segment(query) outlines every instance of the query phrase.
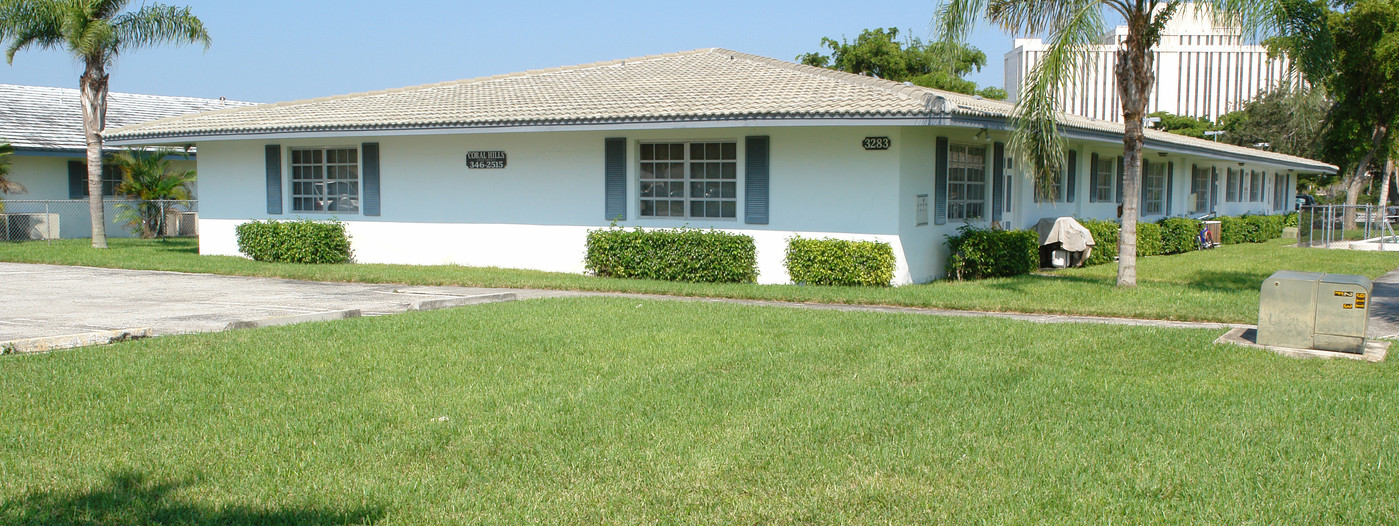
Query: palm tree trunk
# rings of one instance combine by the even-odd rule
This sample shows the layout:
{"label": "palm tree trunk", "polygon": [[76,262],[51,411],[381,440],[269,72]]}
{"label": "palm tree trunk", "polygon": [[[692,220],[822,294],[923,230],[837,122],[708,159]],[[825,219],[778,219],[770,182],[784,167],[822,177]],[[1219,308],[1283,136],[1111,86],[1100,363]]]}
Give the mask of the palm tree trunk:
{"label": "palm tree trunk", "polygon": [[106,102],[108,90],[108,77],[100,61],[89,60],[84,73],[80,80],[84,125],[87,147],[87,166],[90,216],[91,220],[92,247],[102,249],[107,248],[102,182],[103,157],[101,132],[105,129]]}
{"label": "palm tree trunk", "polygon": [[1128,35],[1119,50],[1115,71],[1117,79],[1117,87],[1122,104],[1125,127],[1123,139],[1124,147],[1124,174],[1122,204],[1122,225],[1119,237],[1119,260],[1117,285],[1121,287],[1136,287],[1137,225],[1141,193],[1142,169],[1143,120],[1146,115],[1147,96],[1154,81],[1153,58],[1150,53],[1146,34],[1149,24],[1149,17],[1140,17],[1128,21]]}

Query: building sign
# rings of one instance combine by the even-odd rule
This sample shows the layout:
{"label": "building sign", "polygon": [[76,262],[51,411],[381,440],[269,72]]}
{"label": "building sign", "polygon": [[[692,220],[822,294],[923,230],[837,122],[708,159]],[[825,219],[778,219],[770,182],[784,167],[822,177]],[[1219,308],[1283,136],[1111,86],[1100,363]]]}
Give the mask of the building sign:
{"label": "building sign", "polygon": [[891,145],[891,141],[889,137],[865,137],[863,140],[863,148],[866,150],[885,150],[889,149]]}
{"label": "building sign", "polygon": [[466,164],[469,169],[502,169],[506,167],[507,159],[506,151],[468,151],[466,158]]}

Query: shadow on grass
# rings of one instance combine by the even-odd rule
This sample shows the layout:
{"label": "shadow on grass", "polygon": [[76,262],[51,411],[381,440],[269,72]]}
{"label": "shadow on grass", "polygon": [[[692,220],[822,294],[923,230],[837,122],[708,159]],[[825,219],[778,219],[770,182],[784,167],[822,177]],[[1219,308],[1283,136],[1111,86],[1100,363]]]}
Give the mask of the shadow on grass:
{"label": "shadow on grass", "polygon": [[152,245],[164,252],[194,255],[199,255],[199,250],[197,242],[190,242],[182,239],[174,240],[162,238]]}
{"label": "shadow on grass", "polygon": [[1270,273],[1201,270],[1194,273],[1184,284],[1192,288],[1211,291],[1234,291],[1259,290],[1262,284],[1268,277]]}
{"label": "shadow on grass", "polygon": [[1115,278],[1108,278],[1081,276],[1055,273],[1051,272],[1046,273],[1012,277],[993,282],[984,283],[989,288],[1013,292],[1026,293],[1037,290],[1040,284],[1048,282],[1053,283],[1069,283],[1087,286],[1111,286],[1115,284]]}
{"label": "shadow on grass", "polygon": [[38,492],[0,503],[0,523],[19,525],[80,525],[91,526],[151,524],[218,525],[232,524],[291,525],[371,524],[381,519],[384,513],[380,508],[336,510],[330,509],[298,508],[266,510],[234,505],[213,507],[184,502],[170,494],[190,481],[172,482],[150,481],[142,474],[124,471],[110,474],[106,486],[85,492]]}

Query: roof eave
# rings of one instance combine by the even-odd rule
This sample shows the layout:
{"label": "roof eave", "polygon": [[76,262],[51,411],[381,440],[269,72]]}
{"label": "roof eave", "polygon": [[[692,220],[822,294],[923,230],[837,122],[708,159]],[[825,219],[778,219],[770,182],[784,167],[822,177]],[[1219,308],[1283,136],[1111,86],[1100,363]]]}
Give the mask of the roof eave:
{"label": "roof eave", "polygon": [[[943,114],[914,115],[793,115],[771,114],[712,117],[599,119],[595,120],[513,122],[326,126],[222,130],[137,134],[115,134],[107,138],[108,144],[124,146],[192,143],[202,141],[363,136],[460,134],[465,133],[512,133],[554,131],[624,130],[751,126],[802,126],[825,125],[864,126],[892,125],[919,126],[982,127],[1009,132],[1012,128],[1008,118],[996,115]],[[1267,156],[1164,141],[1156,138],[1145,138],[1143,147],[1156,151],[1199,156],[1224,161],[1262,163],[1302,172],[1337,173],[1337,166],[1301,158],[1281,159]],[[1120,144],[1120,134],[1061,123],[1064,136],[1071,139]]]}

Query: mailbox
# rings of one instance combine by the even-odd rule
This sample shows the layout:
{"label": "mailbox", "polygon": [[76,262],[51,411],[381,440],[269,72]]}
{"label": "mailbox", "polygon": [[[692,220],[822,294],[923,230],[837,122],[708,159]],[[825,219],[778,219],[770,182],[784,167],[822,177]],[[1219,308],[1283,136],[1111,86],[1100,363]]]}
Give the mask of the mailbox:
{"label": "mailbox", "polygon": [[1372,282],[1364,276],[1287,271],[1278,271],[1265,280],[1260,291],[1259,325],[1257,335],[1258,344],[1295,348],[1327,350],[1360,354],[1364,352]]}

